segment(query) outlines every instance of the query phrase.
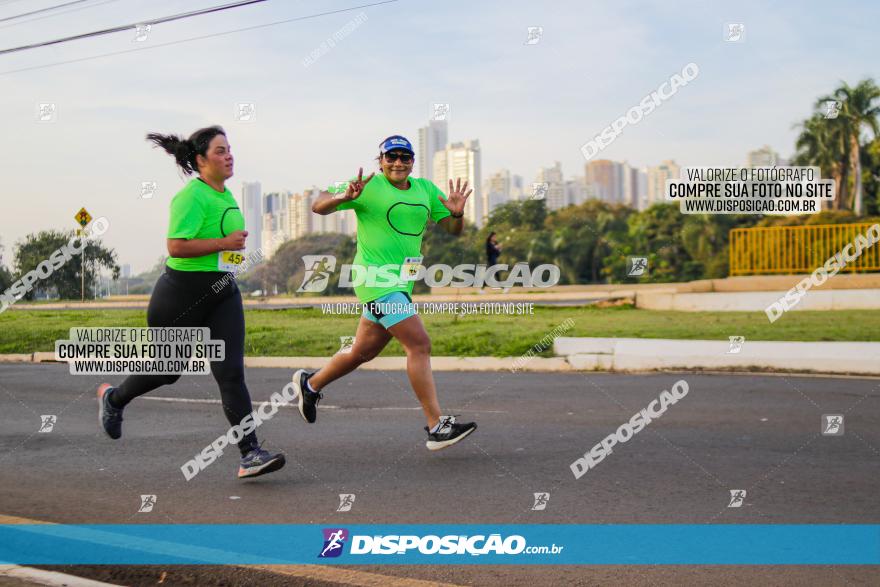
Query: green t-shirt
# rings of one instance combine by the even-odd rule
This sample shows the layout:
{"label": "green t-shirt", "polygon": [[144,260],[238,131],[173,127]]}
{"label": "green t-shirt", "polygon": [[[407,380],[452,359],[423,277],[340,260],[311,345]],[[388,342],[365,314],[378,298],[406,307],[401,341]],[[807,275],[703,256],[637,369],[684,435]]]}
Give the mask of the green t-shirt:
{"label": "green t-shirt", "polygon": [[[228,188],[222,193],[216,191],[200,179],[193,179],[173,198],[170,207],[170,217],[167,238],[199,239],[222,238],[237,230],[244,230],[244,218],[234,197]],[[169,257],[166,264],[173,269],[184,271],[222,271],[220,264],[221,253],[216,252],[199,257],[185,258]]]}
{"label": "green t-shirt", "polygon": [[[400,190],[393,186],[383,174],[378,173],[366,185],[362,193],[357,199],[337,205],[337,210],[354,209],[357,219],[357,251],[353,264],[366,268],[365,275],[370,275],[370,267],[376,268],[383,267],[385,271],[399,277],[401,266],[407,258],[420,257],[422,240],[429,216],[436,223],[451,214],[439,199],[447,198],[436,185],[427,179],[409,177],[410,189]],[[372,287],[365,283],[359,286],[356,274],[352,271],[352,279],[355,283],[355,293],[361,302],[366,303],[392,292],[400,291],[411,294],[415,281],[405,281],[392,285],[377,285]],[[335,192],[345,188],[331,187],[328,191]]]}

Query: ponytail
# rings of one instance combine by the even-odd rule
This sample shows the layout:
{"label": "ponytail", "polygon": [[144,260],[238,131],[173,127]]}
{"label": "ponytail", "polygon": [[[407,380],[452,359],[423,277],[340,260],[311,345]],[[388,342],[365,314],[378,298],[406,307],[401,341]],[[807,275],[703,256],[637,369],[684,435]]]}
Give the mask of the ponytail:
{"label": "ponytail", "polygon": [[196,159],[197,155],[206,156],[209,143],[218,134],[226,136],[225,131],[219,126],[212,126],[197,130],[187,140],[175,135],[164,135],[156,133],[148,133],[145,138],[174,157],[177,164],[186,175],[199,172]]}

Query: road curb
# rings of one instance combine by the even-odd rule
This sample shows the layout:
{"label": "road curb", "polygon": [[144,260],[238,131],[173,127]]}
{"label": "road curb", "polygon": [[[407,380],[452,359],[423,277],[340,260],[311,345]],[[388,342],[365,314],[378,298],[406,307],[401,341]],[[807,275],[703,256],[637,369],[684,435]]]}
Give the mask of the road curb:
{"label": "road curb", "polygon": [[731,352],[731,341],[655,339],[558,337],[554,342],[554,353],[565,357],[574,370],[629,371],[715,369],[765,370],[874,375],[880,374],[880,342],[801,342],[743,341],[738,351]]}
{"label": "road curb", "polygon": [[[856,375],[880,375],[880,342],[801,342],[745,341],[739,351],[730,353],[730,341],[656,339],[559,337],[554,342],[555,357],[432,357],[431,364],[434,371],[578,372],[583,371],[636,372],[673,370],[686,371],[723,370],[735,371],[820,373]],[[245,367],[252,368],[320,369],[329,362],[330,357],[245,357]],[[30,354],[0,354],[0,363],[38,363],[55,362],[54,352],[37,352]],[[380,357],[360,366],[364,370],[406,370],[406,357]]]}
{"label": "road curb", "polygon": [[[563,357],[440,357],[431,357],[432,369],[438,371],[571,371],[572,367]],[[289,368],[320,369],[329,362],[330,357],[245,357],[245,368]],[[0,354],[0,362],[61,363],[55,360],[54,352],[36,352],[31,355],[25,354]],[[379,357],[358,368],[365,370],[406,370],[406,357]]]}
{"label": "road curb", "polygon": [[[433,356],[431,360],[432,370],[440,371],[571,371],[573,367],[562,357],[535,357],[524,359],[517,357],[441,357]],[[255,368],[293,368],[320,369],[329,362],[330,357],[245,357],[245,366]],[[358,367],[364,370],[406,370],[406,357],[379,357]]]}
{"label": "road curb", "polygon": [[93,580],[58,572],[17,565],[0,565],[0,577],[14,578],[20,580],[22,585],[31,585],[61,587],[120,587],[117,585]]}

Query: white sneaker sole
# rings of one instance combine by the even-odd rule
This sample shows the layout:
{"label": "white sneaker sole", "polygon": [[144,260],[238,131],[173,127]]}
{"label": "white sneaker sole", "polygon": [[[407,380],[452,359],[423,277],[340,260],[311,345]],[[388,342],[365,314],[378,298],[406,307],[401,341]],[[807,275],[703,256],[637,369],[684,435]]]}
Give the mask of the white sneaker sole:
{"label": "white sneaker sole", "polygon": [[112,389],[112,385],[105,388],[104,393],[100,391],[104,384],[100,384],[96,393],[98,404],[98,421],[99,427],[104,433],[107,437],[113,440],[117,440],[112,437],[107,431],[104,427],[103,420],[104,416],[103,397],[108,390]]}
{"label": "white sneaker sole", "polygon": [[103,403],[103,396],[104,394],[99,391],[96,393],[98,404],[98,422],[100,430],[107,436],[110,437],[103,425],[103,418],[104,414]]}
{"label": "white sneaker sole", "polygon": [[431,451],[438,451],[453,445],[467,437],[477,429],[475,427],[455,438],[444,441],[432,441],[430,440],[426,441],[426,447]]}
{"label": "white sneaker sole", "polygon": [[247,469],[243,475],[240,467],[238,478],[243,479],[258,476],[265,473],[273,472],[282,468],[286,464],[286,460],[283,455],[260,466]]}
{"label": "white sneaker sole", "polygon": [[304,369],[300,369],[294,373],[292,381],[295,390],[297,395],[298,410],[303,420],[309,423],[304,413],[303,406],[303,391],[300,384],[301,376],[305,371]]}

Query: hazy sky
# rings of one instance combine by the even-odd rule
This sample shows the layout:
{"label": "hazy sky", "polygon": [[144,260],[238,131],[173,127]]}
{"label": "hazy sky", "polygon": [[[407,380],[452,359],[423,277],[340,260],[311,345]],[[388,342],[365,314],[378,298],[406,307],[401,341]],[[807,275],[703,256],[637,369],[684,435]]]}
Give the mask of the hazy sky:
{"label": "hazy sky", "polygon": [[[852,84],[865,77],[880,78],[875,39],[879,5],[861,2],[677,2],[659,1],[504,2],[406,0],[195,41],[15,73],[19,69],[135,49],[367,3],[270,0],[265,3],[153,27],[146,41],[137,43],[133,30],[0,57],[0,108],[3,212],[0,225],[5,264],[10,265],[13,242],[37,230],[74,228],[73,215],[81,206],[111,222],[105,240],[136,273],[149,267],[164,253],[168,202],[184,182],[167,154],[151,149],[142,137],[151,130],[187,134],[202,126],[218,123],[227,129],[236,159],[236,172],[228,186],[239,199],[242,181],[260,180],[265,191],[325,185],[372,165],[380,139],[397,132],[415,141],[435,102],[450,103],[450,140],[480,139],[484,177],[504,167],[532,181],[537,168],[560,160],[566,177],[584,174],[580,146],[688,63],[698,63],[700,75],[637,125],[628,127],[601,156],[644,166],[669,158],[691,166],[742,164],[747,151],[767,144],[789,157],[796,133],[791,126],[809,115],[813,102],[844,79]],[[84,9],[37,20],[0,22],[0,49],[221,4],[227,1],[93,0]],[[362,12],[368,19],[308,68],[302,61],[325,40]],[[0,0],[0,18],[58,4],[62,1]],[[722,30],[728,21],[746,24],[745,43],[725,43]],[[245,123],[234,120],[236,103],[256,103],[256,122]],[[43,101],[57,104],[55,123],[37,123],[35,109]],[[528,26],[543,26],[543,39],[536,45],[524,45]],[[140,199],[141,181],[158,181],[158,191],[152,199]]]}

